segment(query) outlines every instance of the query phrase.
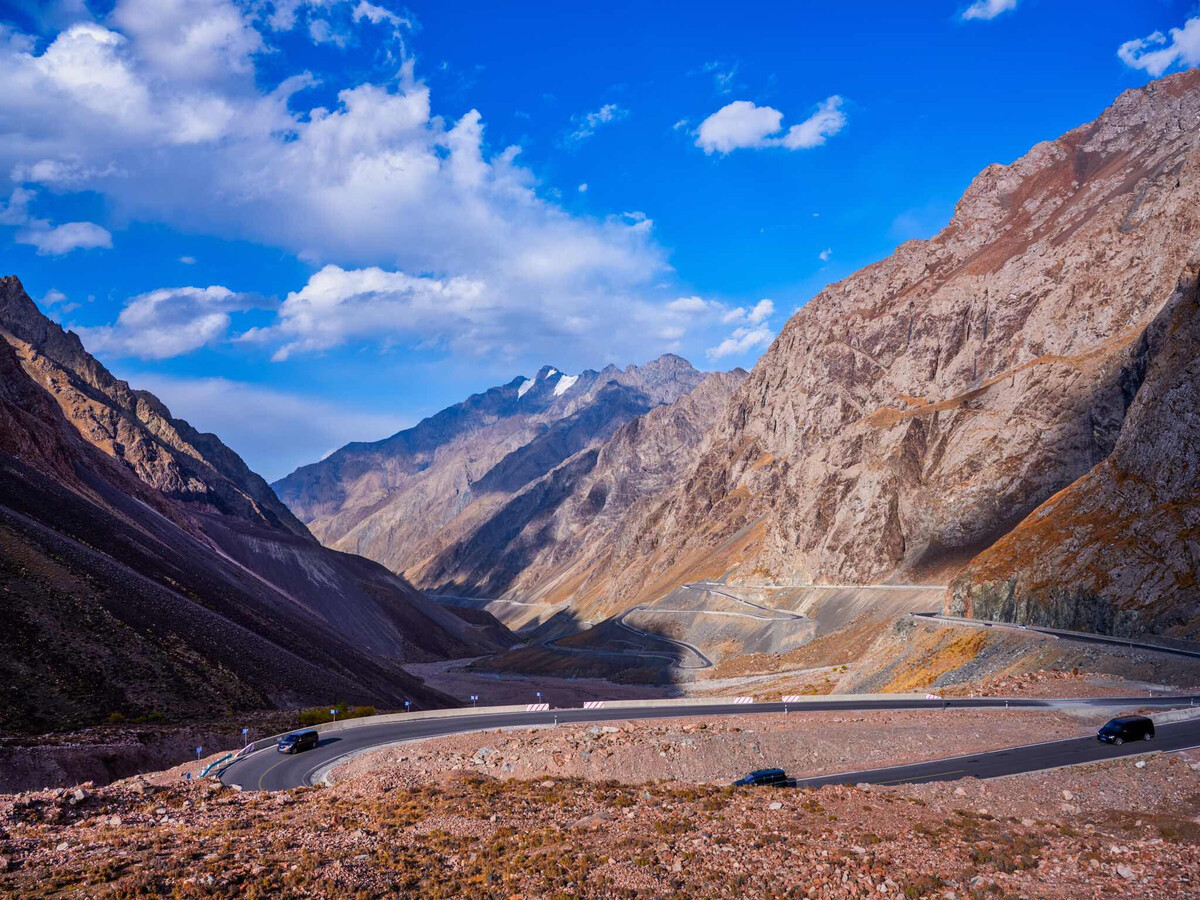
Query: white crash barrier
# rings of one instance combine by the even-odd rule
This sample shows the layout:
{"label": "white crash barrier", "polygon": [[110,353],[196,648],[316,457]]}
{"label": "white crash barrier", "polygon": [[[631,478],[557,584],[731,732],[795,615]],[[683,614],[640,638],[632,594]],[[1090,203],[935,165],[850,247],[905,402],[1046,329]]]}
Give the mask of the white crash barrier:
{"label": "white crash barrier", "polygon": [[534,703],[532,704],[528,704],[525,711],[529,712],[548,711],[550,707],[548,703]]}

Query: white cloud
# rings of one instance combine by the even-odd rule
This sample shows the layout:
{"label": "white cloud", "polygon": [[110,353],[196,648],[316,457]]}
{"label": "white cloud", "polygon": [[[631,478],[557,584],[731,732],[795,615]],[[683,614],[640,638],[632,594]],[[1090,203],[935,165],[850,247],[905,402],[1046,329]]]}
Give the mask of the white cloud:
{"label": "white cloud", "polygon": [[691,314],[699,314],[713,309],[716,305],[709,302],[698,296],[694,296],[681,297],[669,302],[666,307],[673,312]]}
{"label": "white cloud", "polygon": [[253,72],[252,56],[263,49],[263,41],[247,16],[230,0],[119,0],[110,17],[110,23],[131,41],[139,63],[155,75],[179,82],[200,82],[226,79],[231,75],[247,75]]}
{"label": "white cloud", "polygon": [[791,150],[812,148],[824,144],[828,137],[835,135],[844,127],[846,120],[841,108],[843,101],[840,96],[833,95],[820,103],[816,112],[802,123],[794,125],[781,135],[783,113],[769,106],[760,107],[750,101],[734,101],[711,115],[702,122],[696,133],[696,145],[709,154],[716,152],[726,154],[736,149],[774,147],[783,147]]}
{"label": "white cloud", "polygon": [[1170,28],[1170,40],[1159,30],[1144,38],[1127,41],[1118,48],[1118,56],[1128,66],[1145,71],[1153,77],[1159,77],[1172,67],[1189,68],[1200,64],[1200,17],[1188,19],[1182,28]]}
{"label": "white cloud", "polygon": [[578,191],[581,193],[586,193],[589,188],[588,184],[586,182],[578,185]]}
{"label": "white cloud", "polygon": [[354,10],[354,21],[366,20],[377,25],[387,22],[397,29],[411,26],[410,20],[380,6],[369,3],[364,0],[360,0]]}
{"label": "white cloud", "polygon": [[178,258],[178,261],[186,265],[194,265],[197,261],[195,257],[189,255],[185,255]]}
{"label": "white cloud", "polygon": [[962,20],[990,20],[1005,12],[1016,8],[1019,0],[976,0],[961,13]]}
{"label": "white cloud", "polygon": [[377,440],[388,436],[413,423],[395,415],[356,411],[343,402],[332,402],[223,378],[188,379],[135,371],[120,371],[121,375],[139,388],[149,390],[166,403],[173,415],[186,419],[201,431],[218,433],[255,471],[272,481],[352,440]]}
{"label": "white cloud", "polygon": [[773,335],[768,321],[775,311],[774,301],[764,298],[749,309],[739,306],[725,312],[721,319],[724,324],[745,323],[736,328],[723,340],[717,346],[709,348],[706,352],[709,357],[715,360],[730,356],[738,356],[747,354],[756,349],[764,348],[771,342]]}
{"label": "white cloud", "polygon": [[75,249],[108,248],[112,246],[111,234],[100,226],[90,222],[71,222],[56,226],[47,220],[35,218],[29,210],[30,203],[37,196],[34,191],[18,186],[13,190],[8,201],[0,207],[0,225],[19,226],[14,238],[17,243],[35,246],[39,255],[63,255]]}
{"label": "white cloud", "polygon": [[350,36],[344,32],[337,30],[328,20],[319,18],[311,18],[308,25],[309,35],[315,44],[329,43],[344,49],[350,43]]}
{"label": "white cloud", "polygon": [[732,92],[738,68],[736,63],[729,65],[715,61],[704,64],[703,70],[712,75],[714,87],[717,93],[727,94]]}
{"label": "white cloud", "polygon": [[576,129],[569,136],[571,140],[578,142],[591,137],[600,126],[618,121],[627,117],[630,111],[615,104],[605,104],[599,110],[571,118]]}
{"label": "white cloud", "polygon": [[[100,193],[123,220],[159,222],[194,233],[255,241],[295,253],[318,267],[335,263],[347,272],[423,273],[411,290],[422,297],[432,286],[475,286],[470,312],[466,337],[446,330],[453,317],[419,319],[429,330],[392,323],[386,331],[432,342],[468,341],[473,337],[505,354],[554,345],[565,333],[582,342],[590,331],[596,351],[627,357],[653,351],[670,296],[669,270],[648,216],[594,218],[571,215],[537,188],[536,176],[518,163],[520,147],[485,150],[483,116],[473,109],[451,122],[433,113],[431,92],[407,58],[393,78],[345,86],[321,107],[303,102],[316,80],[302,71],[275,84],[255,66],[270,53],[273,74],[287,64],[268,44],[269,31],[245,32],[266,13],[257,5],[170,0],[160,21],[148,17],[148,0],[121,0],[106,24],[80,23],[42,43],[0,25],[0,172],[18,172],[25,187],[38,183]],[[299,316],[281,320],[271,332],[290,353],[324,345],[330,322],[304,327]],[[308,5],[275,5],[269,27],[294,27]],[[358,4],[362,28],[394,23],[370,4]],[[625,111],[611,105],[583,118],[585,128],[616,120]],[[180,64],[165,48],[178,41],[182,60],[206,50],[220,63],[196,59],[194,69]],[[629,327],[613,330],[607,324],[613,308],[626,311]],[[99,226],[91,226],[90,241],[103,246]],[[357,331],[351,323],[339,329],[347,340]]]}
{"label": "white cloud", "polygon": [[50,225],[43,220],[31,220],[29,226],[18,231],[13,239],[18,243],[35,246],[39,255],[60,256],[77,249],[112,248],[112,240],[110,232],[100,226],[90,222],[70,222],[55,226]]}
{"label": "white cloud", "polygon": [[846,118],[841,109],[843,101],[841,97],[834,95],[821,102],[816,112],[802,123],[792,126],[781,140],[781,144],[788,149],[808,149],[823,145],[829,137],[837,134],[845,126]]}
{"label": "white cloud", "polygon": [[720,359],[727,356],[747,354],[753,350],[767,347],[770,343],[773,336],[770,329],[764,326],[742,327],[736,329],[717,346],[707,350],[708,356],[713,359]]}
{"label": "white cloud", "polygon": [[827,262],[831,258],[832,254],[832,248],[827,248],[818,254],[818,258],[823,262]]}
{"label": "white cloud", "polygon": [[722,317],[721,321],[726,324],[744,321],[757,325],[766,321],[775,311],[773,300],[764,298],[748,310],[744,307],[739,306],[729,310]]}
{"label": "white cloud", "polygon": [[94,327],[72,326],[92,352],[145,359],[164,359],[189,353],[225,337],[231,322],[229,313],[244,310],[254,305],[250,299],[221,286],[211,286],[206,288],[188,287],[158,289],[132,298],[126,303],[114,325]]}
{"label": "white cloud", "polygon": [[759,107],[751,101],[734,101],[707,117],[698,128],[696,144],[708,153],[716,152],[727,153],[735,149],[764,146],[768,136],[780,131],[783,113],[770,107]]}

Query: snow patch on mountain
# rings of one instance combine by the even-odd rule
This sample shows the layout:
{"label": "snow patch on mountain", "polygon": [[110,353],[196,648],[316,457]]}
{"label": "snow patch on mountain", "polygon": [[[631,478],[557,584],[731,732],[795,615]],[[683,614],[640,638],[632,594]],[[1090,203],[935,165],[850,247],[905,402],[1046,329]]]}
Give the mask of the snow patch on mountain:
{"label": "snow patch on mountain", "polygon": [[518,390],[518,398],[523,397],[526,392],[536,383],[533,380],[527,379],[521,385]]}
{"label": "snow patch on mountain", "polygon": [[553,392],[555,396],[560,396],[572,387],[579,379],[578,375],[571,376],[563,375],[560,379]]}

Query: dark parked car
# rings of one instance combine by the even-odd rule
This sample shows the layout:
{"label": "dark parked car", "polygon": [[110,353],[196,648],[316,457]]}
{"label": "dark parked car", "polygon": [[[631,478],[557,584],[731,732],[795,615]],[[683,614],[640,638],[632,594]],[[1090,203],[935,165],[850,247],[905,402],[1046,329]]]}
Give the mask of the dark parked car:
{"label": "dark parked car", "polygon": [[1155,735],[1154,724],[1149,718],[1142,716],[1126,716],[1112,719],[1101,728],[1097,735],[1099,741],[1120,745],[1128,741],[1141,740],[1152,740]]}
{"label": "dark parked car", "polygon": [[314,730],[289,733],[278,740],[277,751],[283,753],[296,753],[315,748],[319,740],[318,732]]}
{"label": "dark parked car", "polygon": [[788,780],[784,769],[775,768],[754,771],[734,782],[734,786],[785,786]]}

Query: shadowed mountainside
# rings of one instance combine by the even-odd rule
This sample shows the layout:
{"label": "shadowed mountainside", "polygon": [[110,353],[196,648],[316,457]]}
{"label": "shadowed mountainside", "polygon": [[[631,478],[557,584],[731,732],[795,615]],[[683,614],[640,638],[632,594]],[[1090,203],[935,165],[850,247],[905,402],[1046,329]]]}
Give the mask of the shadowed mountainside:
{"label": "shadowed mountainside", "polygon": [[603,443],[621,426],[657,406],[669,404],[691,391],[704,377],[685,360],[669,354],[642,366],[608,367],[571,376],[546,365],[531,379],[520,378],[473,396],[383,441],[349,444],[326,459],[300,469],[273,485],[280,497],[327,546],[367,556],[400,573],[445,549],[448,535],[461,535],[489,520],[512,497],[579,452]]}
{"label": "shadowed mountainside", "polygon": [[218,440],[174,419],[158,400],[115,379],[84,351],[77,338],[42,317],[15,277],[0,279],[0,485],[0,596],[9,637],[0,664],[0,729],[33,730],[90,724],[110,714],[211,715],[233,709],[345,700],[395,706],[410,697],[420,705],[453,704],[401,670],[401,662],[474,655],[496,648],[495,630],[466,623],[376,563],[322,548],[238,457]]}

